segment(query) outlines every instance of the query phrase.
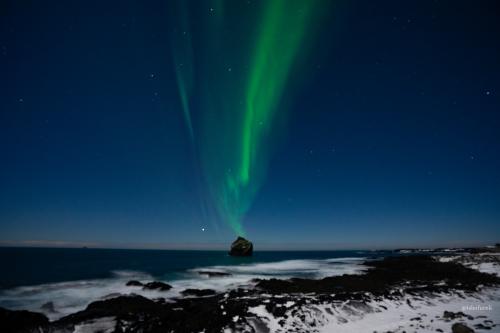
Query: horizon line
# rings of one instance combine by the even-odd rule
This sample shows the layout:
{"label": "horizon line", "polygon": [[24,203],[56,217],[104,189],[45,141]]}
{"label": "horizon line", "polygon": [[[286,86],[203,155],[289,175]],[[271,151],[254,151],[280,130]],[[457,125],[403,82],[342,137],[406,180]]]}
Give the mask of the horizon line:
{"label": "horizon line", "polygon": [[[81,242],[59,241],[35,240],[12,241],[0,240],[0,248],[43,248],[66,249],[82,249],[137,250],[164,250],[187,251],[228,251],[230,243],[124,243]],[[253,242],[255,249],[255,244],[259,244],[253,252],[264,251],[388,251],[417,249],[424,250],[429,250],[447,248],[453,249],[468,248],[477,248],[490,246],[494,246],[497,242],[453,242],[441,244],[437,246],[428,244],[408,244],[405,246],[382,246],[378,245],[368,246],[349,244],[338,244],[334,246],[322,243],[291,243],[285,244],[281,243]]]}

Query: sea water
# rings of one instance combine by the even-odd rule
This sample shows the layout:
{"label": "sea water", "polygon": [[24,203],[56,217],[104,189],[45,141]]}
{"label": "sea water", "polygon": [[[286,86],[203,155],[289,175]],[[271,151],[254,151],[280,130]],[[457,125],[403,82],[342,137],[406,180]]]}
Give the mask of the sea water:
{"label": "sea water", "polygon": [[[229,256],[226,251],[127,250],[109,249],[16,248],[0,248],[0,261],[3,267],[0,277],[0,306],[12,309],[25,309],[44,312],[51,320],[83,309],[92,301],[124,294],[138,294],[151,298],[163,297],[167,299],[180,296],[181,291],[188,288],[211,289],[222,292],[228,289],[251,285],[254,278],[283,278],[296,277],[319,278],[336,275],[362,273],[366,268],[361,264],[368,258],[380,258],[391,253],[386,251],[256,251],[253,256],[245,258]],[[140,287],[125,286],[128,280],[151,281],[162,281],[170,284],[173,288],[166,292],[144,290]],[[201,271],[215,271],[229,274],[225,276],[210,277],[198,273]],[[41,307],[47,302],[53,302],[55,312]]]}

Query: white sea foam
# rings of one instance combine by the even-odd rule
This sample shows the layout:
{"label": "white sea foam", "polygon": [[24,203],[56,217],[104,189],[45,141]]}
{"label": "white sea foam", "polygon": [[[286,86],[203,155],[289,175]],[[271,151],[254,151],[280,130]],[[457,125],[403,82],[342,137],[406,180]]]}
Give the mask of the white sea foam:
{"label": "white sea foam", "polygon": [[[135,288],[125,286],[126,282],[131,279],[143,279],[154,280],[151,276],[141,272],[134,274],[131,271],[124,275],[117,271],[114,278],[106,279],[98,279],[55,283],[21,287],[5,290],[0,293],[0,306],[12,309],[25,309],[33,311],[43,312],[51,319],[55,319],[63,316],[83,309],[91,302],[105,297],[109,295],[128,294],[132,292],[136,292]],[[154,291],[144,291],[139,289],[142,295],[153,298],[162,296],[162,293]],[[55,312],[40,308],[47,302],[53,302]]]}
{"label": "white sea foam", "polygon": [[[144,282],[153,281],[158,279],[144,272],[130,271],[113,271],[113,278],[75,281],[21,287],[0,291],[0,306],[12,309],[25,309],[44,313],[52,320],[82,310],[90,303],[96,300],[126,294],[134,293],[150,298],[166,298],[179,297],[184,289],[192,288],[197,289],[213,289],[220,292],[241,286],[247,286],[252,284],[252,280],[256,278],[285,278],[303,276],[318,278],[335,275],[362,273],[367,268],[361,265],[363,258],[337,258],[322,260],[290,260],[275,262],[220,266],[201,267],[189,270],[183,273],[174,281],[164,281],[174,286],[171,290],[164,292],[147,290],[143,290],[142,287],[126,286],[126,282],[130,280],[138,280]],[[205,275],[200,275],[199,271],[223,272],[231,275],[209,277]],[[40,308],[47,302],[53,302],[55,312]]]}
{"label": "white sea foam", "polygon": [[285,277],[307,276],[317,278],[328,276],[347,274],[353,274],[362,273],[366,268],[360,265],[365,258],[334,258],[336,259],[316,260],[287,260],[278,262],[260,263],[248,264],[229,266],[213,266],[206,269],[194,269],[193,271],[207,270],[216,271],[238,275],[240,274],[264,277],[274,276]]}

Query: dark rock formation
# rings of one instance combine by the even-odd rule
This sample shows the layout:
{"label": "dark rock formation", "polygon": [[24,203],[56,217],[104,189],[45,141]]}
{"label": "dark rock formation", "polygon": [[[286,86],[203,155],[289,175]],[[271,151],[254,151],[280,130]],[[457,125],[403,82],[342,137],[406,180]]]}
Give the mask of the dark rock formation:
{"label": "dark rock formation", "polygon": [[220,307],[221,296],[212,296],[208,297],[179,299],[174,303],[167,303],[157,302],[138,295],[131,296],[121,296],[115,299],[93,302],[84,310],[65,317],[51,324],[51,328],[57,329],[64,332],[72,332],[75,325],[94,319],[106,317],[115,317],[117,322],[115,332],[125,332],[129,333],[138,332],[198,332],[203,331],[212,333],[220,332],[222,328],[232,323],[232,316],[238,313],[243,313],[244,304],[227,305],[227,315],[224,315]]}
{"label": "dark rock formation", "polygon": [[135,280],[131,280],[127,282],[126,285],[127,286],[144,286],[142,285],[144,284],[139,281]]}
{"label": "dark rock formation", "polygon": [[199,297],[212,295],[216,294],[216,291],[212,289],[186,289],[180,293],[185,296],[197,296]]}
{"label": "dark rock formation", "polygon": [[[261,280],[257,282],[257,287],[263,290],[274,294],[285,293],[341,293],[368,292],[378,295],[386,295],[394,287],[409,282],[413,282],[420,287],[413,287],[407,291],[416,292],[422,291],[439,292],[454,289],[460,290],[475,291],[479,285],[496,285],[500,284],[500,278],[494,275],[480,272],[452,262],[440,262],[429,256],[406,256],[404,257],[389,257],[379,261],[368,261],[363,264],[372,268],[364,275],[347,275],[328,277],[319,280],[296,278],[285,280],[277,279]],[[441,284],[442,280],[446,281],[446,285]]]}
{"label": "dark rock formation", "polygon": [[49,322],[48,318],[42,314],[28,311],[13,311],[2,308],[0,308],[0,332],[18,333],[22,333],[43,331],[44,327],[48,326]]}
{"label": "dark rock formation", "polygon": [[243,237],[239,237],[232,243],[231,248],[229,254],[232,256],[252,256],[253,252],[253,244],[249,241]]}
{"label": "dark rock formation", "polygon": [[455,333],[474,333],[475,331],[464,324],[460,323],[456,323],[452,325],[452,332]]}
{"label": "dark rock formation", "polygon": [[474,320],[473,316],[467,315],[462,312],[458,312],[444,311],[443,316],[444,319],[453,320],[455,319],[466,318],[470,320]]}
{"label": "dark rock formation", "polygon": [[198,271],[198,274],[202,275],[206,275],[209,277],[219,277],[230,276],[233,274],[225,272],[211,271]]}
{"label": "dark rock formation", "polygon": [[143,289],[148,290],[152,290],[167,291],[171,289],[173,287],[170,285],[162,282],[156,281],[152,282],[150,282],[143,285]]}

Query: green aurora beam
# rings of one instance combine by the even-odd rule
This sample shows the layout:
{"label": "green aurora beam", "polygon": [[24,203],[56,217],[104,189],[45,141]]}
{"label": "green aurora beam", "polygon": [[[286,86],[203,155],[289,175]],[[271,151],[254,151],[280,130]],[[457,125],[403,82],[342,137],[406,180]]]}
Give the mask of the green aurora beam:
{"label": "green aurora beam", "polygon": [[[174,39],[173,56],[180,100],[189,134],[196,146],[205,183],[211,203],[214,207],[218,218],[223,219],[237,235],[245,235],[242,222],[265,178],[270,156],[278,133],[277,124],[280,105],[284,97],[290,73],[303,45],[318,2],[306,0],[269,0],[253,6],[250,15],[248,9],[238,8],[236,16],[227,16],[234,11],[234,2],[218,1],[211,7],[208,20],[197,19],[197,24],[202,26],[201,36],[191,36],[187,24],[187,17],[184,13],[177,18],[177,33]],[[193,87],[194,77],[203,78]],[[195,60],[193,56],[194,50],[201,59]],[[198,39],[198,44],[191,42]],[[227,64],[234,64],[234,68]],[[192,114],[193,108],[196,116]]]}

